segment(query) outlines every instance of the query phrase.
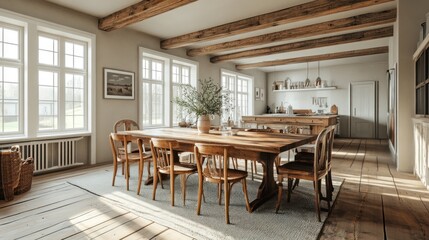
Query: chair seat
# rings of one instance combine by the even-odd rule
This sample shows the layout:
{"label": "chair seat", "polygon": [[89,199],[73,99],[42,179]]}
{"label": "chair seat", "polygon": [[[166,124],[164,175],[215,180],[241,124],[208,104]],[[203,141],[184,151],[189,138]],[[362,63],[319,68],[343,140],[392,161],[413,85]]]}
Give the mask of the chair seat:
{"label": "chair seat", "polygon": [[[228,181],[239,181],[242,179],[247,178],[248,173],[245,171],[233,169],[228,169],[228,177],[227,175]],[[203,174],[205,177],[209,177],[217,182],[218,181],[224,181],[224,177],[223,175],[224,171],[223,167],[222,169],[217,169],[219,170],[214,173],[212,172],[210,173],[208,168],[206,168],[203,170]],[[209,181],[211,180],[207,179],[205,179]]]}
{"label": "chair seat", "polygon": [[297,154],[296,152],[294,159],[295,157],[295,161],[313,161],[314,159],[314,153],[310,152],[298,152]]}
{"label": "chair seat", "polygon": [[309,176],[313,176],[314,172],[313,167],[313,165],[306,162],[292,161],[294,162],[289,162],[282,165],[278,167],[278,173],[281,174],[289,174],[294,175],[292,174],[297,174]]}
{"label": "chair seat", "polygon": [[[139,153],[129,153],[128,156],[129,161],[131,162],[140,161],[140,157]],[[118,157],[117,161],[120,162],[125,162],[125,160],[126,162],[125,155],[122,157]]]}
{"label": "chair seat", "polygon": [[[176,163],[174,166],[174,172],[179,173],[177,174],[184,173],[192,173],[196,171],[197,170],[197,166],[195,164],[181,163]],[[170,172],[170,166],[164,166],[166,167],[161,167],[157,170],[161,173],[165,174],[169,174]]]}

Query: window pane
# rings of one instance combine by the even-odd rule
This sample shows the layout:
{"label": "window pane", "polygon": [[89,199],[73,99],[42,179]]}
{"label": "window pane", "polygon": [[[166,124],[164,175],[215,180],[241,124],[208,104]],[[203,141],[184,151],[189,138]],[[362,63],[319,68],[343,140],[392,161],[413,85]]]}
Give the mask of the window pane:
{"label": "window pane", "polygon": [[65,121],[66,126],[65,126],[67,129],[74,128],[74,117],[72,116],[66,116]]}
{"label": "window pane", "polygon": [[4,67],[4,71],[3,69],[4,74],[4,78],[3,78],[5,82],[11,82],[18,83],[19,81],[19,69],[17,68],[8,67]]}
{"label": "window pane", "polygon": [[66,88],[65,93],[66,101],[73,101],[74,97],[73,90],[72,88]]}
{"label": "window pane", "polygon": [[84,128],[84,117],[82,116],[75,116],[74,119],[74,128]]}
{"label": "window pane", "polygon": [[148,83],[143,83],[142,100],[143,117],[142,122],[143,120],[143,125],[150,125],[150,97],[151,99],[150,90],[150,84]]}
{"label": "window pane", "polygon": [[57,103],[58,97],[58,73],[54,72],[43,71],[39,71],[39,130],[57,129],[58,123],[58,101]]}
{"label": "window pane", "polygon": [[74,54],[75,56],[84,57],[84,46],[77,44],[75,44],[74,47]]}
{"label": "window pane", "polygon": [[73,56],[69,55],[66,55],[65,58],[65,66],[68,68],[73,68],[74,64],[73,66]]}
{"label": "window pane", "polygon": [[19,59],[19,49],[18,45],[8,44],[5,43],[4,45],[3,54],[4,58],[13,59]]}
{"label": "window pane", "polygon": [[77,69],[84,69],[84,59],[81,57],[74,57],[74,68]]}
{"label": "window pane", "polygon": [[19,44],[19,31],[5,28],[4,31],[4,35],[3,33],[4,38],[3,39],[5,43],[9,43],[17,45]]}
{"label": "window pane", "polygon": [[19,131],[19,118],[16,116],[10,116],[8,117],[4,117],[4,132],[15,132]]}
{"label": "window pane", "polygon": [[73,49],[73,44],[68,42],[66,42],[65,45],[65,53],[68,55],[73,55],[74,50]]}
{"label": "window pane", "polygon": [[58,40],[55,39],[42,36],[39,36],[39,53],[38,51],[39,57],[39,63],[42,64],[57,66],[58,64]]}
{"label": "window pane", "polygon": [[159,125],[163,123],[163,92],[162,85],[158,84],[153,84],[152,87],[152,124],[157,125]]}
{"label": "window pane", "polygon": [[4,99],[14,100],[18,100],[19,98],[19,85],[15,83],[4,83]]}

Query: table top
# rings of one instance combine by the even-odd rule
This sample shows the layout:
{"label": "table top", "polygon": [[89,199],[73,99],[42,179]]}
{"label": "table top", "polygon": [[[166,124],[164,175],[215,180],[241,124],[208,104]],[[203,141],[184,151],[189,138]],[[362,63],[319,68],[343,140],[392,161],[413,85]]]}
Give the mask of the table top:
{"label": "table top", "polygon": [[200,134],[196,129],[184,128],[159,128],[155,129],[135,130],[123,132],[129,134],[139,137],[146,138],[156,138],[173,139],[183,143],[188,143],[192,144],[197,143],[202,143],[225,144],[233,146],[238,149],[253,151],[258,152],[273,153],[277,154],[316,140],[317,135],[301,135],[295,134],[273,133],[250,132],[238,131],[237,135],[229,136],[224,136],[218,131],[211,130],[209,134]]}

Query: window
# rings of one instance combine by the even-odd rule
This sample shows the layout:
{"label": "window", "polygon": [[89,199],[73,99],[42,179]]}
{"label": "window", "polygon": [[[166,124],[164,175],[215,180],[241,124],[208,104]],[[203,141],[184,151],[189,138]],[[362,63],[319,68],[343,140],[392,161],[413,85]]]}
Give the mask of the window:
{"label": "window", "polygon": [[95,35],[52,23],[43,21],[6,11],[0,10],[0,141],[9,141],[13,139],[35,138],[53,136],[57,137],[73,134],[86,134],[91,133],[91,121],[95,113],[94,107],[95,82],[91,81],[94,77],[95,62],[93,58],[95,51]]}
{"label": "window", "polygon": [[41,32],[39,34],[39,47],[38,51],[39,57],[39,72],[38,76],[39,88],[39,126],[38,130],[42,132],[51,131],[66,131],[81,130],[86,128],[85,120],[86,118],[86,104],[87,94],[85,81],[87,74],[85,66],[86,60],[86,56],[85,52],[87,51],[86,43],[77,41],[76,40],[48,34]]}
{"label": "window", "polygon": [[223,111],[221,121],[226,122],[227,120],[240,121],[242,116],[249,115],[253,113],[253,103],[251,95],[252,91],[251,91],[253,84],[253,79],[252,77],[232,72],[225,70],[221,70],[221,85],[224,93],[228,92],[230,96],[230,102],[225,104],[226,106]]}
{"label": "window", "polygon": [[187,84],[196,85],[197,73],[197,63],[189,60],[143,48],[139,48],[140,57],[141,87],[140,101],[141,105],[141,124],[143,128],[147,127],[176,126],[181,119],[185,118],[187,113],[183,110],[177,107],[172,101],[180,92],[180,85]]}
{"label": "window", "polygon": [[[173,63],[172,73],[173,93],[172,95],[173,99],[181,95],[181,85],[186,85],[191,84],[190,79],[190,67],[188,66],[175,63],[174,65]],[[172,116],[173,126],[178,125],[178,123],[186,118],[188,114],[183,108],[176,105],[178,104],[172,103],[172,112],[173,118]]]}
{"label": "window", "polygon": [[22,59],[21,55],[23,47],[22,44],[22,30],[18,27],[0,23],[0,135],[5,135],[16,134],[22,132],[22,101],[23,97],[21,93],[22,83],[22,76],[21,72],[22,66]]}
{"label": "window", "polygon": [[163,72],[164,72],[165,65],[162,61],[147,57],[144,57],[142,61],[143,63],[143,104],[143,125],[152,126],[159,126],[164,124],[164,103],[163,105],[164,97],[164,76]]}

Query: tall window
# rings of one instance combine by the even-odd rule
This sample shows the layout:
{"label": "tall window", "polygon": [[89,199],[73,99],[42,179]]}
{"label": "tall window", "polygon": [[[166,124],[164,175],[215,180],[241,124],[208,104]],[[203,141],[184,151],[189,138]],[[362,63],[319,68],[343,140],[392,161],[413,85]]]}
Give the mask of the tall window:
{"label": "tall window", "polygon": [[86,79],[87,74],[86,65],[86,52],[87,47],[85,43],[59,36],[53,36],[41,33],[39,35],[39,46],[38,50],[39,72],[38,76],[39,90],[39,131],[69,131],[85,128],[86,110],[85,106],[87,102]]}
{"label": "tall window", "polygon": [[81,134],[91,134],[92,128],[91,123],[95,115],[94,106],[95,82],[91,80],[95,77],[95,63],[93,54],[95,53],[95,35],[53,23],[51,23],[0,9],[0,142],[18,141],[29,138],[33,139]]}
{"label": "tall window", "polygon": [[[172,68],[172,79],[173,87],[172,85],[173,90],[172,93],[173,99],[181,95],[181,85],[187,85],[191,84],[190,77],[190,72],[191,70],[189,66],[179,64],[175,63]],[[178,125],[178,124],[181,120],[185,120],[188,114],[185,110],[173,103],[172,106],[172,116],[173,125]]]}
{"label": "tall window", "polygon": [[143,125],[156,126],[163,125],[164,121],[164,75],[164,69],[165,67],[163,61],[147,57],[143,57],[142,64],[143,91],[142,96],[143,94]]}
{"label": "tall window", "polygon": [[229,119],[235,121],[241,120],[241,116],[252,114],[253,110],[252,109],[253,107],[251,99],[251,91],[253,83],[252,84],[253,79],[251,77],[236,73],[225,70],[222,70],[221,75],[221,85],[224,93],[228,93],[230,96],[230,102],[225,104],[228,106],[223,110],[221,122],[225,122]]}
{"label": "tall window", "polygon": [[141,110],[140,120],[143,128],[152,127],[175,126],[182,118],[186,117],[186,112],[177,107],[172,101],[180,92],[180,85],[187,84],[196,85],[197,73],[197,63],[192,61],[152,50],[144,48],[139,48],[141,72],[141,76],[140,80],[141,86],[141,92],[140,96]]}
{"label": "tall window", "polygon": [[21,53],[23,52],[22,39],[22,30],[19,28],[0,23],[0,135],[16,134],[17,133],[22,132],[22,100],[23,98],[21,93],[22,81],[22,76],[21,72],[22,64],[22,60]]}

